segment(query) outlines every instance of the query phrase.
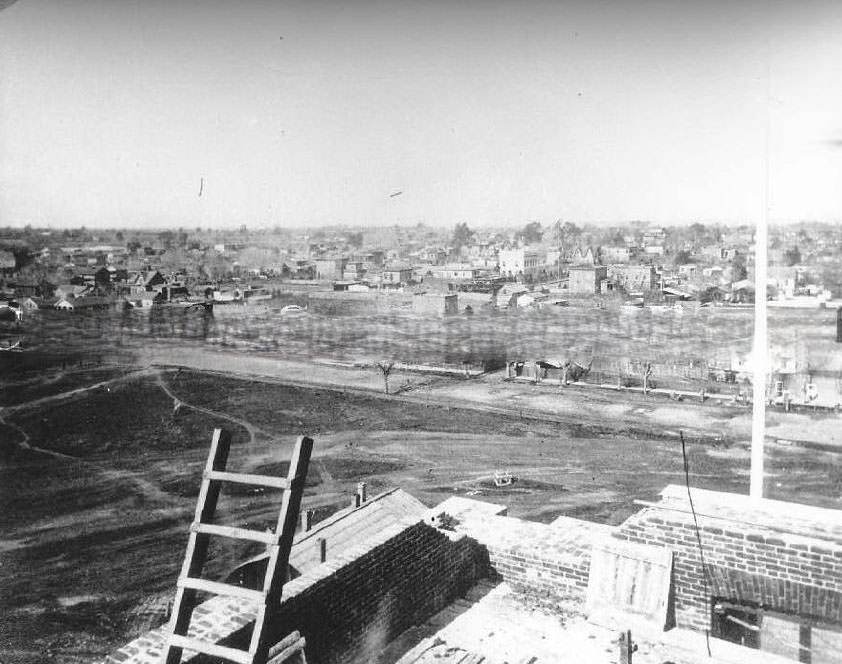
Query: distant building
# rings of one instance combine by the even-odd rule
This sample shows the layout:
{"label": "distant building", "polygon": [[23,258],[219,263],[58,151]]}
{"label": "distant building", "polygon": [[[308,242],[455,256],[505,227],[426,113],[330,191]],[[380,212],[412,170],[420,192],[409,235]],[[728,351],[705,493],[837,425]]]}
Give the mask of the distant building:
{"label": "distant building", "polygon": [[645,291],[657,288],[658,284],[658,276],[654,267],[649,265],[613,265],[607,268],[608,277],[618,286],[628,292],[636,292]]}
{"label": "distant building", "polygon": [[86,285],[63,284],[58,286],[54,292],[54,296],[63,299],[71,300],[77,297],[80,297],[90,292],[91,286]]}
{"label": "distant building", "polygon": [[590,247],[580,248],[582,247],[577,247],[570,256],[571,263],[575,266],[593,266],[596,262],[594,252]]}
{"label": "distant building", "polygon": [[570,293],[595,295],[601,293],[601,281],[607,278],[607,267],[603,266],[574,266],[569,269],[569,276],[568,289]]}
{"label": "distant building", "polygon": [[402,264],[394,264],[384,268],[382,274],[382,283],[385,285],[392,285],[405,284],[412,281],[412,269],[410,266]]}
{"label": "distant building", "polygon": [[445,262],[447,255],[447,251],[439,247],[425,247],[417,252],[417,258],[419,262],[437,265]]}
{"label": "distant building", "polygon": [[110,287],[112,280],[112,272],[113,268],[110,269],[104,266],[96,270],[94,274],[94,280],[97,285],[105,288]]}
{"label": "distant building", "polygon": [[618,245],[616,246],[608,246],[600,248],[600,255],[603,262],[607,264],[628,263],[634,256],[633,250],[629,246],[623,245]]}
{"label": "distant building", "polygon": [[316,274],[316,279],[325,280],[333,280],[342,279],[349,259],[342,257],[335,257],[333,258],[319,258],[314,261]]}
{"label": "distant building", "polygon": [[642,242],[645,247],[654,246],[664,246],[666,238],[666,232],[664,228],[660,227],[654,227],[645,230],[642,234]]}
{"label": "distant building", "polygon": [[40,307],[39,301],[30,297],[26,297],[21,300],[19,304],[21,309],[27,311],[37,311]]}
{"label": "distant building", "polygon": [[544,265],[545,256],[536,250],[522,247],[515,249],[503,249],[498,252],[498,268],[501,276],[509,279],[532,280],[537,279]]}
{"label": "distant building", "polygon": [[366,267],[364,261],[349,261],[345,267],[342,278],[347,281],[358,281],[363,279],[366,273]]}
{"label": "distant building", "polygon": [[0,276],[10,276],[15,272],[16,264],[15,257],[10,251],[0,250]]}
{"label": "distant building", "polygon": [[459,264],[448,264],[443,266],[434,268],[431,271],[434,278],[449,280],[471,280],[477,277],[479,270],[471,265]]}

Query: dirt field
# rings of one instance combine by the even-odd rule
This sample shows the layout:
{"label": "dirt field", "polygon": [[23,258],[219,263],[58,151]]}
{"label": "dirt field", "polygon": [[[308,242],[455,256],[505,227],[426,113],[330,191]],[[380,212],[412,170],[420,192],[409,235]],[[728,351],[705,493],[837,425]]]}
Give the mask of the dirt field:
{"label": "dirt field", "polygon": [[[293,386],[192,371],[95,372],[5,384],[0,397],[0,505],[0,662],[89,662],[163,620],[179,569],[210,435],[215,426],[226,426],[234,433],[231,467],[260,472],[281,472],[296,434],[315,435],[316,449],[304,502],[323,516],[349,503],[356,482],[366,480],[374,491],[399,485],[431,506],[450,495],[465,495],[508,505],[513,516],[547,521],[562,513],[616,524],[635,510],[633,499],[652,499],[667,483],[683,481],[678,425],[688,432],[691,475],[694,486],[746,492],[748,412],[710,405],[675,404],[632,394],[605,394],[479,381],[440,380],[430,387],[388,397],[377,393],[376,374],[361,389],[347,390],[334,385]],[[770,496],[840,507],[840,456],[834,449],[771,443],[767,455]],[[261,527],[273,517],[277,494],[239,492],[225,495],[220,507],[225,522]],[[253,550],[234,547],[214,550],[211,574],[223,574]],[[510,489],[496,489],[491,481],[494,471],[506,467],[521,479]],[[829,431],[837,422],[815,421]],[[788,420],[775,426],[792,428]],[[330,373],[338,381],[347,375]]]}

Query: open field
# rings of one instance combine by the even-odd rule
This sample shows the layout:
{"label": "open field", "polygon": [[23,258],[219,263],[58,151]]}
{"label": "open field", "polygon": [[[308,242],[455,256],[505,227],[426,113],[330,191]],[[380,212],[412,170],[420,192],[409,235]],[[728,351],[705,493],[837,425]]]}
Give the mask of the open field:
{"label": "open field", "polygon": [[[151,368],[143,372],[75,374],[29,390],[27,403],[3,390],[6,407],[0,410],[0,504],[0,614],[0,659],[4,662],[87,662],[162,620],[180,567],[202,466],[213,427],[226,426],[234,433],[231,467],[260,472],[281,472],[296,434],[315,435],[317,446],[303,503],[323,516],[349,503],[356,481],[367,481],[373,492],[399,485],[431,506],[453,493],[508,504],[511,515],[547,521],[562,513],[617,524],[635,509],[633,499],[652,499],[666,483],[682,481],[682,463],[676,425],[685,423],[693,486],[746,492],[748,411],[710,405],[676,404],[631,393],[619,395],[505,384],[498,380],[462,381],[443,379],[427,388],[389,397],[376,393],[378,377],[354,390],[335,385],[284,385],[279,379],[249,380],[225,375]],[[839,452],[771,443],[767,454],[770,495],[837,508],[842,490]],[[261,528],[272,519],[277,494],[237,492],[225,495],[220,509],[224,521]],[[255,549],[221,546],[213,552],[211,574],[223,574]],[[508,467],[521,480],[508,490],[493,487],[493,472]],[[327,376],[333,381],[347,380],[348,375],[331,368]],[[321,366],[307,374],[311,381],[323,377]],[[816,418],[828,430],[838,423]]]}

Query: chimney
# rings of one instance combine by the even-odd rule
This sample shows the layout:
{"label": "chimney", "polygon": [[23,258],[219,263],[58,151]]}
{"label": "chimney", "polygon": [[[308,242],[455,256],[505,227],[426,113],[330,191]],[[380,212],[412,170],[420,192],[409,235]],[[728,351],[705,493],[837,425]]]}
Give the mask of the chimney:
{"label": "chimney", "polygon": [[367,486],[365,482],[361,482],[357,484],[357,495],[359,498],[359,504],[367,502]]}
{"label": "chimney", "polygon": [[327,543],[325,538],[318,538],[318,542],[320,554],[320,562],[324,563],[327,559]]}
{"label": "chimney", "polygon": [[360,507],[361,504],[360,495],[359,493],[355,493],[353,507],[356,508]]}
{"label": "chimney", "polygon": [[301,519],[301,532],[307,532],[311,530],[312,526],[313,510],[310,509],[306,509],[301,511],[300,515]]}

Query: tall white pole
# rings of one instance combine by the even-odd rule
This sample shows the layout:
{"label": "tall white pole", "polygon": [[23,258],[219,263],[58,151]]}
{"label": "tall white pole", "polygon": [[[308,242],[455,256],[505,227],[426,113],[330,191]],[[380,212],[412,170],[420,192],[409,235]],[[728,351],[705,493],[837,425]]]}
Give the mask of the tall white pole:
{"label": "tall white pole", "polygon": [[755,304],[754,308],[753,371],[753,400],[750,487],[750,496],[754,501],[763,499],[766,386],[768,371],[767,302],[767,247],[769,208],[770,113],[771,95],[771,50],[767,49],[767,83],[764,149],[762,171],[760,214],[755,234]]}

